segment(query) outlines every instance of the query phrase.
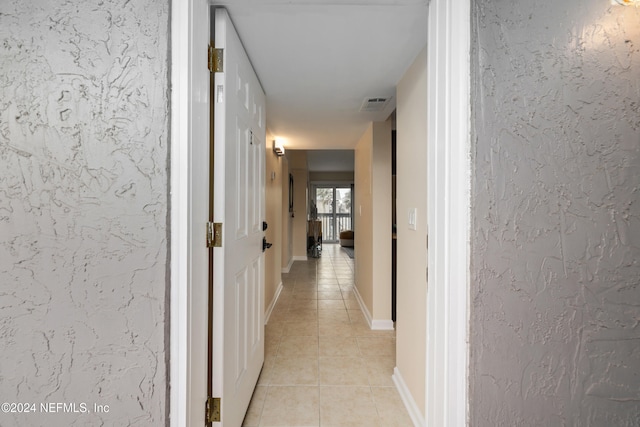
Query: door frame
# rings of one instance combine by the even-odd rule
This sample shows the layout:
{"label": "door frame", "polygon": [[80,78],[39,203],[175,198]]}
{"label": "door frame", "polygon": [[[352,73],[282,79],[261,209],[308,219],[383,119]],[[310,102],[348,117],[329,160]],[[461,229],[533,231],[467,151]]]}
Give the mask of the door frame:
{"label": "door frame", "polygon": [[[171,282],[169,308],[168,367],[169,426],[204,426],[205,406],[207,395],[207,350],[208,286],[194,286],[195,279],[209,273],[192,270],[192,262],[195,255],[206,249],[205,218],[208,212],[208,192],[197,186],[197,182],[209,183],[208,170],[196,176],[194,165],[203,159],[209,161],[209,72],[207,68],[207,46],[209,42],[209,0],[171,0],[171,77],[170,202],[170,278]],[[206,209],[201,213],[203,204]]]}
{"label": "door frame", "polygon": [[460,427],[468,424],[469,297],[470,283],[469,273],[470,261],[470,187],[471,183],[470,104],[470,0],[431,0],[429,6],[427,59],[428,91],[427,189],[428,209],[427,216],[429,239],[428,244],[427,335],[425,393],[425,425],[431,427],[443,426]]}
{"label": "door frame", "polygon": [[[429,221],[431,230],[429,264],[431,284],[427,296],[427,305],[430,309],[438,302],[443,302],[442,309],[428,311],[427,322],[426,393],[427,425],[466,426],[468,413],[467,382],[468,349],[469,237],[470,216],[469,212],[470,156],[469,117],[470,102],[469,91],[470,69],[469,60],[470,0],[431,0],[429,8],[429,88],[435,88],[434,83],[442,83],[443,87],[430,102],[429,122],[432,127],[427,143],[430,153],[444,152],[429,157]],[[204,422],[204,406],[206,398],[206,352],[207,316],[206,295],[193,286],[192,255],[201,242],[194,230],[200,230],[204,241],[204,224],[195,224],[192,218],[194,202],[203,195],[193,193],[193,167],[195,142],[208,144],[208,71],[205,64],[208,39],[208,0],[171,0],[171,89],[170,184],[169,207],[170,223],[169,300],[167,304],[169,328],[166,347],[167,353],[166,362],[169,373],[167,380],[170,427],[201,426]],[[453,256],[458,253],[466,254],[465,268],[461,269]],[[445,167],[436,170],[432,167],[437,157],[445,159]],[[438,345],[445,349],[444,355],[435,354]],[[430,375],[438,370],[444,375]],[[447,76],[449,70],[457,71]]]}
{"label": "door frame", "polygon": [[351,207],[349,215],[349,220],[351,224],[351,228],[353,231],[353,193],[354,195],[353,187],[354,183],[351,181],[311,181],[310,184],[311,191],[310,192],[309,203],[316,203],[315,196],[317,188],[332,188],[334,193],[333,208],[333,217],[336,239],[331,241],[326,239],[327,235],[327,231],[323,229],[323,243],[339,243],[339,232],[337,229],[338,222],[337,217],[335,196],[336,196],[338,188],[342,189],[347,188],[351,191]]}

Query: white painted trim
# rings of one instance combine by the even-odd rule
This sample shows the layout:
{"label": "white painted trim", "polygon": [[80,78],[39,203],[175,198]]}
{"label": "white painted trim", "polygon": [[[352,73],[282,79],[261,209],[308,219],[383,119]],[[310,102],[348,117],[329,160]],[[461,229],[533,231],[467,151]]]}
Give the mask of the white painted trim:
{"label": "white painted trim", "polygon": [[371,328],[372,326],[372,317],[369,311],[360,295],[358,290],[356,286],[354,286],[353,289],[354,294],[361,310],[366,320],[369,327]]}
{"label": "white painted trim", "polygon": [[203,200],[200,194],[194,194],[194,181],[200,182],[199,178],[193,176],[194,162],[207,160],[193,150],[203,151],[202,146],[195,146],[194,141],[208,141],[208,123],[201,117],[208,117],[208,73],[205,69],[209,27],[208,0],[171,0],[171,140],[170,144],[171,180],[170,198],[171,204],[171,237],[170,346],[170,412],[169,419],[171,427],[183,427],[204,424],[204,408],[206,399],[207,287],[195,286],[208,273],[193,270],[194,250],[201,254],[204,243],[204,236],[200,231],[206,221],[199,221],[201,212],[193,204]]}
{"label": "white painted trim", "polygon": [[382,319],[373,319],[369,311],[361,297],[356,286],[353,287],[354,294],[361,310],[366,320],[368,325],[371,330],[394,330],[394,324],[392,320]]}
{"label": "white painted trim", "polygon": [[188,425],[189,377],[189,345],[188,341],[189,331],[188,299],[189,273],[188,267],[189,239],[189,146],[185,142],[189,140],[189,118],[188,114],[190,101],[189,84],[189,29],[191,2],[180,0],[172,0],[171,11],[171,119],[170,165],[171,171],[170,194],[170,237],[171,241],[170,252],[171,283],[170,296],[170,357],[169,368],[170,392],[169,396],[170,414],[170,427],[180,427]]}
{"label": "white painted trim", "polygon": [[[437,203],[429,203],[430,247],[429,256],[430,288],[428,293],[426,403],[429,426],[465,426],[468,411],[467,382],[468,275],[469,257],[469,185],[470,181],[469,146],[469,37],[470,23],[469,0],[432,0],[430,5],[429,30],[429,165],[428,188],[429,200],[450,201],[448,205]],[[190,266],[190,231],[193,225],[190,220],[190,155],[192,140],[193,95],[192,90],[194,17],[207,19],[194,10],[194,2],[201,9],[204,0],[172,0],[171,33],[171,257],[170,402],[170,426],[179,427],[191,425],[190,416],[194,376],[203,374],[198,363],[193,364],[191,351],[194,319]],[[399,389],[404,382],[397,371],[393,379]],[[356,290],[359,304],[366,318],[368,312]],[[451,255],[464,253],[463,266]],[[291,260],[308,260],[305,255]],[[442,160],[443,171],[437,165]],[[370,313],[366,321],[371,325]],[[403,396],[412,396],[406,391]]]}
{"label": "white painted trim", "polygon": [[289,261],[288,265],[284,268],[281,269],[282,273],[287,274],[290,272],[292,265],[293,267],[294,260],[292,257]]}
{"label": "white painted trim", "polygon": [[308,257],[306,256],[293,256],[292,258],[292,262],[295,261],[307,261],[308,259]]}
{"label": "white painted trim", "polygon": [[371,329],[374,330],[394,330],[394,322],[390,319],[387,320],[383,319],[372,319],[371,324]]}
{"label": "white painted trim", "polygon": [[467,372],[468,362],[469,241],[470,221],[470,0],[431,0],[429,7],[428,44],[428,168],[428,183],[429,275],[427,306],[426,394],[425,399],[426,425],[430,427],[461,427],[466,425],[468,420]]}
{"label": "white painted trim", "polygon": [[422,427],[426,426],[424,417],[422,415],[420,410],[406,384],[398,368],[395,366],[392,379],[408,412],[411,419],[415,427]]}
{"label": "white painted trim", "polygon": [[264,325],[268,324],[269,319],[276,305],[283,288],[283,284],[281,281],[278,286],[274,296],[265,313],[265,318]]}

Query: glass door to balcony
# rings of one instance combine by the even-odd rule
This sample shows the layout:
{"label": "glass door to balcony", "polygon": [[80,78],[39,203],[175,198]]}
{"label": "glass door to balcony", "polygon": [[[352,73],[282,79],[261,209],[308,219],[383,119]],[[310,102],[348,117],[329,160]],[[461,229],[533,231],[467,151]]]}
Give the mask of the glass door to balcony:
{"label": "glass door to balcony", "polygon": [[318,220],[322,220],[323,242],[338,242],[340,231],[352,229],[351,219],[352,199],[351,188],[340,186],[315,186],[315,203],[317,210]]}

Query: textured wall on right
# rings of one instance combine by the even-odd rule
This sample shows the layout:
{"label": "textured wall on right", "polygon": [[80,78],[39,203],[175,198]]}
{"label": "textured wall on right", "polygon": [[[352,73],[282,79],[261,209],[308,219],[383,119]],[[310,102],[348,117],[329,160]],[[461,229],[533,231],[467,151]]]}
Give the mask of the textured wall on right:
{"label": "textured wall on right", "polygon": [[611,6],[609,0],[518,0],[512,1],[472,0],[471,72],[472,150],[470,357],[470,421],[472,426],[640,426],[640,8]]}

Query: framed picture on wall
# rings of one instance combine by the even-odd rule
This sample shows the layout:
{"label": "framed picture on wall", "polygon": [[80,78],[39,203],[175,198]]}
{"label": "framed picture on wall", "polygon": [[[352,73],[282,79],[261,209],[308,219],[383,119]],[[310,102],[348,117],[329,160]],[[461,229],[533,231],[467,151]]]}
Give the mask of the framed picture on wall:
{"label": "framed picture on wall", "polygon": [[294,183],[293,176],[290,172],[289,177],[289,211],[292,215],[293,217],[294,207],[293,209],[294,203],[293,195],[294,189]]}

